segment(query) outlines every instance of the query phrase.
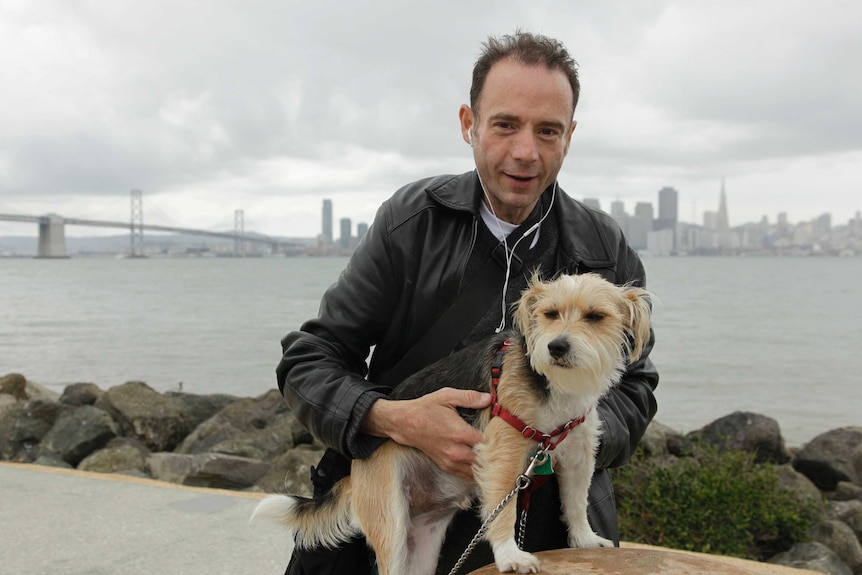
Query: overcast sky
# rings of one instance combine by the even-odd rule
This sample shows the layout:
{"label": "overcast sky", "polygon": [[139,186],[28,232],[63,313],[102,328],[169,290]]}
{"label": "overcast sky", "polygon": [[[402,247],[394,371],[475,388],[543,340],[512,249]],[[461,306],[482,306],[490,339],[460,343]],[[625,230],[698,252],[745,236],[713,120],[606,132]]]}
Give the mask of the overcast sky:
{"label": "overcast sky", "polygon": [[[378,205],[400,186],[423,176],[472,170],[471,150],[460,138],[457,108],[467,102],[472,65],[485,38],[522,28],[560,38],[579,63],[582,85],[576,132],[559,183],[571,196],[599,198],[604,209],[619,198],[631,213],[637,201],[657,202],[658,189],[670,185],[680,192],[680,219],[700,223],[704,210],[716,210],[724,176],[732,226],[786,212],[793,223],[831,212],[834,224],[844,224],[862,208],[862,33],[862,1],[720,1],[660,0],[636,2],[516,0],[412,2],[408,0],[82,1],[0,0],[0,213],[32,214],[57,213],[68,217],[129,220],[129,190],[143,189],[144,223],[231,230],[236,209],[244,210],[246,229],[275,235],[314,236],[320,232],[322,198],[332,198],[335,217],[370,222]],[[0,223],[0,234],[36,235],[35,225]],[[67,236],[114,232],[68,227]]]}

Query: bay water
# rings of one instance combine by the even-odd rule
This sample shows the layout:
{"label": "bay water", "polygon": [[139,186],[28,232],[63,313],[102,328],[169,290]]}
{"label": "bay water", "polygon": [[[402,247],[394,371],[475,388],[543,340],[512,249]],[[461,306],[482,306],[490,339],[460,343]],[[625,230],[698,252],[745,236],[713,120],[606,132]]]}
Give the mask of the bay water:
{"label": "bay water", "polygon": [[[134,379],[161,391],[180,389],[194,394],[225,393],[243,397],[259,395],[275,386],[274,368],[281,355],[279,339],[317,313],[320,297],[348,262],[343,258],[191,258],[139,259],[77,258],[61,260],[0,259],[0,375],[15,372],[57,391],[74,382],[92,382],[105,389]],[[777,419],[788,445],[802,445],[824,431],[847,425],[862,425],[862,258],[685,258],[645,258],[649,289],[655,295],[653,320],[657,341],[652,357],[660,370],[658,421],[687,433],[734,411],[751,411]]]}

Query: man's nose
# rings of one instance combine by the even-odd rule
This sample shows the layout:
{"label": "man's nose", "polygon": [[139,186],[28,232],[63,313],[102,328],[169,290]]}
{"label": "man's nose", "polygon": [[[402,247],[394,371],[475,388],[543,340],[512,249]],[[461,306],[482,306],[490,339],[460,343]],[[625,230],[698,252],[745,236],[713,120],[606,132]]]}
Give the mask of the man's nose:
{"label": "man's nose", "polygon": [[517,160],[526,162],[535,161],[538,156],[538,150],[535,135],[529,131],[524,130],[516,134],[513,141],[512,156]]}

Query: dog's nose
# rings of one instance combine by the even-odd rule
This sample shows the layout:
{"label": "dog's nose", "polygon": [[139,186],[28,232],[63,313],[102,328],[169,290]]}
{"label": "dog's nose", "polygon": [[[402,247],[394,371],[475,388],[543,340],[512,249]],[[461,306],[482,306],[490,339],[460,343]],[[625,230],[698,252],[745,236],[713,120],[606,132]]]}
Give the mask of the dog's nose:
{"label": "dog's nose", "polygon": [[566,355],[569,350],[569,346],[567,341],[563,338],[557,338],[548,343],[548,349],[550,354],[554,359],[558,359]]}

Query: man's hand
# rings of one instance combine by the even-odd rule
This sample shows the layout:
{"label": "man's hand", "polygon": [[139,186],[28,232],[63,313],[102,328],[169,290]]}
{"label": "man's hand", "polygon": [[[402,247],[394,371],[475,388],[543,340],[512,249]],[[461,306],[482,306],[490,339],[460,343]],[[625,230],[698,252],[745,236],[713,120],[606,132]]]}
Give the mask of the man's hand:
{"label": "man's hand", "polygon": [[479,409],[489,406],[491,399],[490,394],[469,390],[460,390],[452,388],[443,388],[417,399],[396,401],[380,399],[373,404],[363,423],[362,430],[368,434],[389,438],[401,444],[414,447],[422,451],[444,471],[472,481],[472,466],[475,460],[474,446],[482,440],[482,434],[462,419],[457,411],[457,407]]}

